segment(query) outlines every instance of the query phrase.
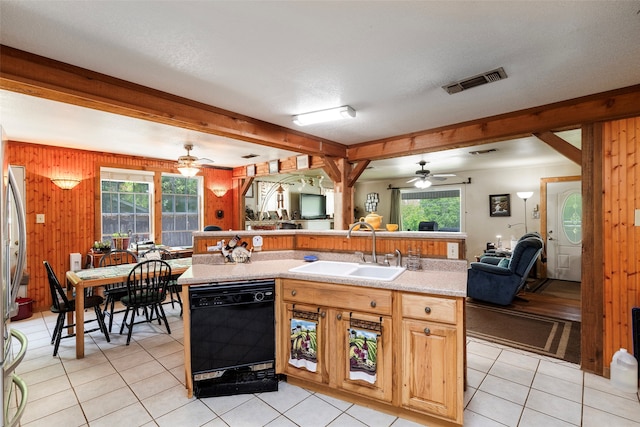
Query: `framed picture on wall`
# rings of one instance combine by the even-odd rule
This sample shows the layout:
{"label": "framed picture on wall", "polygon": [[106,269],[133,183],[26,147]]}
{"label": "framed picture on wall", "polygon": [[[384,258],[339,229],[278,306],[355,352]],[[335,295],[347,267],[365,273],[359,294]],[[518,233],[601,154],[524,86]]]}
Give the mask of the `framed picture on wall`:
{"label": "framed picture on wall", "polygon": [[510,201],[510,194],[500,194],[498,195],[489,195],[489,201],[490,217],[498,217],[511,216]]}

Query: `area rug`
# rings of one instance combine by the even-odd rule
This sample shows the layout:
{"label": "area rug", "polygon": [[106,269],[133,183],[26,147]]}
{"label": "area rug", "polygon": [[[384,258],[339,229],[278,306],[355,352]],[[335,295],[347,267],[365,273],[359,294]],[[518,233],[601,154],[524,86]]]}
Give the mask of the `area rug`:
{"label": "area rug", "polygon": [[580,323],[566,320],[509,310],[497,307],[466,302],[466,321],[467,335],[485,340],[547,356],[560,359],[573,363],[580,363]]}

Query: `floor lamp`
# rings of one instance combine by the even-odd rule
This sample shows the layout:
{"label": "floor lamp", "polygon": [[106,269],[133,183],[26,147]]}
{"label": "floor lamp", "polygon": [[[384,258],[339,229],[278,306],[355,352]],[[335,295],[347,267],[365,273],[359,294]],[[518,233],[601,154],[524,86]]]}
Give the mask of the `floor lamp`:
{"label": "floor lamp", "polygon": [[526,203],[528,198],[529,198],[533,195],[533,191],[529,191],[525,192],[517,192],[517,196],[524,200],[524,216],[525,234],[528,233],[527,224],[527,212]]}

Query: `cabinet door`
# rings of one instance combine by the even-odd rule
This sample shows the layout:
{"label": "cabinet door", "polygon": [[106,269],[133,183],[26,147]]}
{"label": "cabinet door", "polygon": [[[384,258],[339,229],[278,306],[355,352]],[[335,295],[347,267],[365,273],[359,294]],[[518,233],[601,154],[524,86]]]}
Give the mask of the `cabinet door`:
{"label": "cabinet door", "polygon": [[279,354],[283,355],[282,365],[284,374],[319,383],[327,383],[329,377],[327,369],[327,350],[328,342],[326,320],[326,309],[315,306],[310,306],[287,304],[282,312],[281,333],[283,338]]}
{"label": "cabinet door", "polygon": [[456,341],[457,332],[455,327],[438,323],[412,320],[403,320],[403,343],[402,404],[407,407],[454,420],[462,415],[457,407],[458,395],[458,379],[456,375],[457,348]]}
{"label": "cabinet door", "polygon": [[332,317],[330,324],[336,324],[330,328],[335,331],[335,345],[333,353],[337,359],[330,362],[335,366],[335,371],[337,386],[343,389],[351,391],[363,396],[368,396],[382,401],[391,402],[392,396],[392,318],[385,316],[374,316],[356,312],[335,310],[330,313]]}

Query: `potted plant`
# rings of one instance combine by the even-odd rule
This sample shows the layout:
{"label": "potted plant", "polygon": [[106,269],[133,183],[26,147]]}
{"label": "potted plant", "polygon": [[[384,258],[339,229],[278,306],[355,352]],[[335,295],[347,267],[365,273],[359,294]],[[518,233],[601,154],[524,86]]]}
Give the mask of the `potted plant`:
{"label": "potted plant", "polygon": [[101,253],[109,252],[111,249],[111,242],[107,241],[95,241],[92,247],[92,251],[94,252]]}
{"label": "potted plant", "polygon": [[117,234],[117,232],[112,234],[112,238],[114,245],[115,248],[118,249],[126,250],[129,248],[130,242],[130,234],[121,232]]}

